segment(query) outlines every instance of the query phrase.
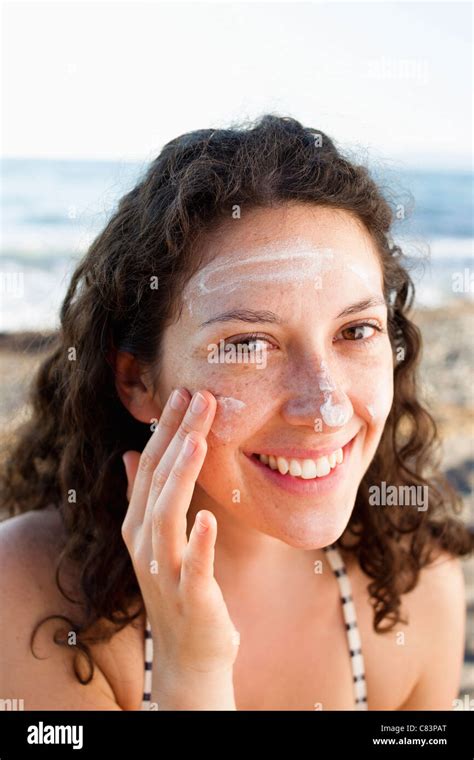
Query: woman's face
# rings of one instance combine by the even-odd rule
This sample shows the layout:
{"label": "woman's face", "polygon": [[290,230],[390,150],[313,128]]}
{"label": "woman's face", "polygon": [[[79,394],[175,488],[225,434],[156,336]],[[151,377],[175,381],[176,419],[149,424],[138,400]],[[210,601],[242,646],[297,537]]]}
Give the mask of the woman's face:
{"label": "woman's face", "polygon": [[[208,451],[193,498],[197,504],[238,520],[240,524],[281,540],[294,547],[314,549],[330,544],[342,535],[353,508],[358,486],[376,451],[393,399],[393,355],[387,332],[387,310],[383,296],[381,267],[370,236],[348,212],[292,203],[282,208],[256,210],[228,222],[206,238],[205,247],[210,261],[189,282],[184,293],[184,308],[178,321],[165,330],[162,369],[158,390],[162,403],[176,386],[185,386],[190,393],[207,388],[217,399],[217,413],[208,437]],[[278,470],[264,463],[257,456],[275,457]]]}

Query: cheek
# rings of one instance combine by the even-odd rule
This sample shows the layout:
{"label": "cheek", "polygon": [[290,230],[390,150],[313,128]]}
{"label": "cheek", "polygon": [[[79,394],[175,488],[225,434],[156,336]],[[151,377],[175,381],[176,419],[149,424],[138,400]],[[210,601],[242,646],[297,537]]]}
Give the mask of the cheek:
{"label": "cheek", "polygon": [[217,399],[217,410],[209,436],[216,444],[225,444],[231,442],[238,442],[248,437],[262,426],[267,418],[271,417],[273,412],[271,399],[276,395],[269,393],[270,378],[257,370],[253,370],[244,376],[238,374],[238,369],[235,377],[216,378],[215,373],[206,386]]}
{"label": "cheek", "polygon": [[393,366],[391,354],[383,360],[372,366],[369,371],[353,375],[352,395],[352,402],[358,416],[365,420],[370,427],[381,432],[388,416],[393,402]]}
{"label": "cheek", "polygon": [[209,435],[217,440],[218,442],[227,443],[238,438],[240,434],[244,433],[246,427],[253,416],[249,404],[241,399],[230,396],[224,396],[214,392],[217,402],[217,409],[213,424]]}
{"label": "cheek", "polygon": [[187,388],[191,395],[199,389],[206,389],[216,397],[217,407],[213,423],[207,438],[210,450],[232,442],[237,444],[262,426],[267,418],[271,417],[277,396],[274,391],[275,379],[271,377],[268,368],[262,369],[209,364],[189,362],[175,373],[175,377],[179,377],[179,384]]}

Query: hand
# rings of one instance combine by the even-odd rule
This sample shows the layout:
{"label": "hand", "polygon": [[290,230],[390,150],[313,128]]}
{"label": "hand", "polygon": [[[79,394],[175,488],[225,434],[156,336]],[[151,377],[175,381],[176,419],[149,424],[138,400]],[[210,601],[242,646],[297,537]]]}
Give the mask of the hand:
{"label": "hand", "polygon": [[198,513],[187,541],[187,515],[196,482],[207,452],[207,436],[216,412],[216,399],[209,391],[194,394],[193,400],[205,401],[205,409],[197,410],[186,389],[172,393],[165,406],[157,426],[141,455],[137,452],[127,451],[123,457],[127,475],[129,506],[122,528],[123,538],[130,554],[152,629],[155,657],[168,682],[171,674],[200,683],[202,692],[203,680],[196,675],[211,676],[214,684],[220,673],[225,679],[229,676],[238,653],[238,635],[232,622],[220,588],[214,576],[214,552],[217,533],[217,522],[212,512],[204,509]]}

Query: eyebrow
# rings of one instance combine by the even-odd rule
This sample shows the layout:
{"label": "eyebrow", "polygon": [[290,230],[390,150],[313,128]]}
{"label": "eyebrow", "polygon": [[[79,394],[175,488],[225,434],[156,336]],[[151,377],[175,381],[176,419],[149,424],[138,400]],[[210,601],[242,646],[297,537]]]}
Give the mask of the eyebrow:
{"label": "eyebrow", "polygon": [[[265,323],[282,324],[282,321],[278,315],[271,311],[264,311],[248,309],[232,309],[212,317],[201,324],[198,329],[201,329],[211,324],[218,322],[238,321],[250,323]],[[381,297],[372,297],[355,303],[349,306],[337,315],[336,319],[351,315],[375,306],[386,305],[386,301]]]}
{"label": "eyebrow", "polygon": [[230,310],[217,315],[207,320],[200,325],[199,329],[216,322],[239,321],[251,323],[272,323],[281,324],[281,319],[273,311],[263,311],[248,309],[236,309],[234,310]]}
{"label": "eyebrow", "polygon": [[384,306],[388,305],[383,297],[376,296],[378,297],[373,297],[359,301],[349,306],[339,313],[336,318],[337,319],[354,314],[359,312],[364,311],[370,308],[383,305]]}

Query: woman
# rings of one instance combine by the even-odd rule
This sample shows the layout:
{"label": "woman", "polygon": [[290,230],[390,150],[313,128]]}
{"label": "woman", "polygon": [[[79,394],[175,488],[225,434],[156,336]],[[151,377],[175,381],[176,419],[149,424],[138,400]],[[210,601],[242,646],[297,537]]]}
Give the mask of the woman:
{"label": "woman", "polygon": [[62,307],[60,335],[34,381],[32,418],[20,432],[3,474],[3,502],[14,516],[1,525],[1,608],[1,697],[23,698],[25,709],[214,709],[218,710],[449,709],[458,692],[464,640],[464,591],[459,558],[471,548],[468,532],[454,516],[456,499],[435,468],[433,449],[436,439],[434,423],[419,400],[416,379],[421,337],[407,314],[414,292],[399,248],[390,240],[392,210],[365,168],[347,161],[328,137],[291,119],[268,115],[247,128],[191,132],[168,143],[137,186],[128,193],[75,272]]}

